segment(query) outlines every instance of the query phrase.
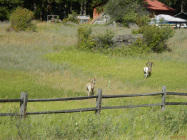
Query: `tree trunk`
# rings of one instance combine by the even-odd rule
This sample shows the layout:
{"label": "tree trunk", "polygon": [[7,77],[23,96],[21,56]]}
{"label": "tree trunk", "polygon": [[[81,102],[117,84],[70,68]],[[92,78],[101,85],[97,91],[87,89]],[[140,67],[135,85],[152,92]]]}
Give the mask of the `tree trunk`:
{"label": "tree trunk", "polygon": [[83,15],[83,2],[81,2],[80,5],[80,15]]}
{"label": "tree trunk", "polygon": [[47,3],[47,13],[48,15],[52,15],[51,4],[52,3],[48,0]]}
{"label": "tree trunk", "polygon": [[67,4],[65,2],[64,9],[64,18],[66,18],[66,12]]}
{"label": "tree trunk", "polygon": [[87,2],[88,1],[84,0],[84,7],[83,14],[85,17],[86,14]]}
{"label": "tree trunk", "polygon": [[37,9],[37,5],[35,0],[34,1],[34,6],[33,7],[35,13]]}
{"label": "tree trunk", "polygon": [[181,13],[184,12],[184,3],[185,5],[184,1],[185,0],[181,0]]}
{"label": "tree trunk", "polygon": [[72,13],[72,1],[69,1],[69,13],[73,14]]}
{"label": "tree trunk", "polygon": [[44,18],[44,2],[42,2],[41,5],[41,9],[40,16],[43,22]]}

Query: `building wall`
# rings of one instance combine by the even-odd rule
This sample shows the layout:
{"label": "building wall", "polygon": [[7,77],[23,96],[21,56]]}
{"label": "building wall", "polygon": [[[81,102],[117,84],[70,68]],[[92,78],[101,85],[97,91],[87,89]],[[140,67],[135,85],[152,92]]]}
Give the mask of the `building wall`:
{"label": "building wall", "polygon": [[[93,11],[93,19],[95,19],[101,14],[97,12],[96,8],[94,8]],[[103,9],[102,11],[104,11]]]}

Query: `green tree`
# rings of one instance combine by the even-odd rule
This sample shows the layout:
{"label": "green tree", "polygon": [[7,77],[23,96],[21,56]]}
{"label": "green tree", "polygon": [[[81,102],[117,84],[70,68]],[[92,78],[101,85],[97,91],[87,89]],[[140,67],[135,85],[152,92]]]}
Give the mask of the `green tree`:
{"label": "green tree", "polygon": [[28,9],[34,12],[34,15],[36,19],[40,19],[45,20],[47,19],[47,15],[51,15],[51,14],[55,15],[59,15],[60,18],[67,18],[70,13],[71,15],[74,11],[75,12],[78,14],[85,15],[91,15],[92,17],[93,10],[93,6],[99,3],[102,3],[108,0],[0,0],[0,20],[7,20],[9,15],[11,11],[17,8],[18,6],[21,7]]}
{"label": "green tree", "polygon": [[110,15],[112,19],[118,22],[120,22],[124,24],[124,25],[128,25],[128,23],[136,23],[138,17],[142,17],[144,15],[148,15],[148,13],[141,5],[142,1],[136,0],[109,0],[109,1],[106,7],[106,12]]}
{"label": "green tree", "polygon": [[7,20],[9,15],[12,10],[13,8],[14,10],[17,6],[21,6],[23,4],[23,0],[0,0],[0,20]]}
{"label": "green tree", "polygon": [[181,12],[187,12],[187,1],[185,0],[159,0],[159,1],[164,3],[170,6],[171,6],[176,9],[180,11]]}

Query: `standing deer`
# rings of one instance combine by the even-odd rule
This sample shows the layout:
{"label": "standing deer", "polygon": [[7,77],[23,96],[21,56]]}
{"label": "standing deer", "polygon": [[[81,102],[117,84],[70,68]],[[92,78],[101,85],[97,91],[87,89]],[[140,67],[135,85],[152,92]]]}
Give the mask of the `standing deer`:
{"label": "standing deer", "polygon": [[95,79],[91,79],[91,82],[86,85],[87,92],[88,96],[93,95],[94,95],[94,91],[95,83],[96,80]]}
{"label": "standing deer", "polygon": [[147,62],[146,65],[146,67],[144,67],[144,75],[147,80],[148,76],[152,75],[151,74],[153,62]]}

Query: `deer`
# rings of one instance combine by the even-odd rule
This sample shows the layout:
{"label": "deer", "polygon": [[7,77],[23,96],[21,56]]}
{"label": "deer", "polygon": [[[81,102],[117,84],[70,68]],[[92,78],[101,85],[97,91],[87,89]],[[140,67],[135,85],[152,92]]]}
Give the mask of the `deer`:
{"label": "deer", "polygon": [[94,95],[94,89],[96,80],[95,79],[91,79],[91,82],[86,85],[87,92],[88,96],[93,95]]}
{"label": "deer", "polygon": [[146,68],[145,66],[143,70],[144,71],[144,75],[147,80],[148,76],[151,76],[151,74],[153,62],[147,62],[146,64]]}

